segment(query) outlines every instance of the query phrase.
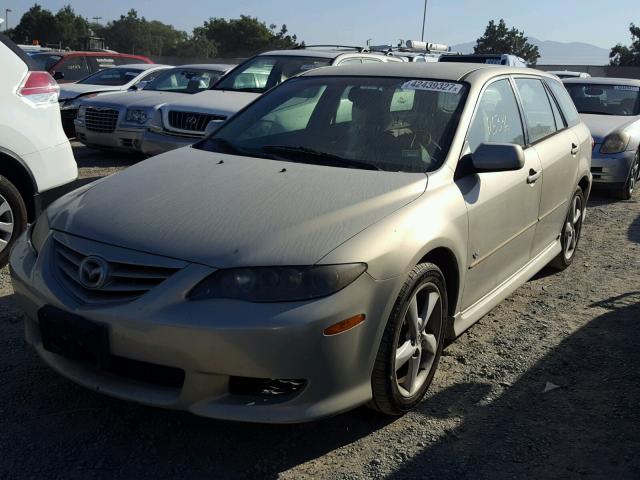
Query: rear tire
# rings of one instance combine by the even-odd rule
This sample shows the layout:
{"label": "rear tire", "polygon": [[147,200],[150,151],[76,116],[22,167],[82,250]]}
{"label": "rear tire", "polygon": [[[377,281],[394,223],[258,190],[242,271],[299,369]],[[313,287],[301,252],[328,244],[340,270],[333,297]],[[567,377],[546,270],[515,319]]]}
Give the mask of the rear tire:
{"label": "rear tire", "polygon": [[411,272],[400,292],[386,326],[375,362],[371,381],[373,398],[368,407],[388,415],[402,415],[417,405],[423,398],[435,374],[442,351],[448,315],[446,283],[442,272],[435,264],[424,263],[416,266]]}
{"label": "rear tire", "polygon": [[560,237],[562,250],[558,256],[550,262],[550,266],[560,271],[569,267],[572,263],[575,257],[580,238],[585,209],[584,194],[580,187],[578,188],[573,195]]}
{"label": "rear tire", "polygon": [[10,251],[17,238],[21,235],[26,228],[28,220],[26,207],[23,198],[17,189],[9,180],[4,177],[0,177],[0,268],[4,267],[8,262]]}

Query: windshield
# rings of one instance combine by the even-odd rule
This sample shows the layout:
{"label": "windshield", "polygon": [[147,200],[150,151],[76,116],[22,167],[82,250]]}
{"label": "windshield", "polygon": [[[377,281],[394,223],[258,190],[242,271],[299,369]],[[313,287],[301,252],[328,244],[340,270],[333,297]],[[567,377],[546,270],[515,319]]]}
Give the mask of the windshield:
{"label": "windshield", "polygon": [[567,83],[565,86],[569,93],[579,113],[592,114],[626,116],[638,115],[639,111],[639,99],[640,87],[628,85],[609,85],[603,84]]}
{"label": "windshield", "polygon": [[122,86],[134,80],[144,70],[131,68],[112,68],[110,69],[103,70],[89,76],[78,82],[80,84],[85,84],[109,86]]}
{"label": "windshield", "polygon": [[254,58],[236,68],[231,72],[214,87],[215,89],[263,93],[287,79],[307,70],[330,65],[331,59],[301,56],[272,56],[262,55]]}
{"label": "windshield", "polygon": [[164,91],[182,93],[195,93],[210,88],[224,73],[220,71],[191,69],[187,68],[176,68],[165,72],[147,85],[143,90]]}
{"label": "windshield", "polygon": [[39,70],[47,71],[52,69],[51,68],[63,57],[59,55],[54,55],[46,53],[36,54],[30,55],[31,59],[36,65]]}
{"label": "windshield", "polygon": [[351,168],[412,172],[426,172],[436,170],[444,162],[457,126],[467,90],[466,85],[459,83],[401,78],[329,77],[323,76],[292,79],[263,97],[234,117],[210,137],[197,144],[195,148],[210,151],[303,163],[311,163]]}

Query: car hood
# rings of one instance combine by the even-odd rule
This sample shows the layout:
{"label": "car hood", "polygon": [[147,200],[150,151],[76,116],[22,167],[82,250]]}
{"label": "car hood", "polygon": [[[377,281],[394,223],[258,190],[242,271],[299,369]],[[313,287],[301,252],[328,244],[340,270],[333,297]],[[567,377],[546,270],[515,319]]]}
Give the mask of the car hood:
{"label": "car hood", "polygon": [[129,108],[133,107],[144,108],[154,108],[169,102],[179,100],[187,94],[172,92],[148,91],[140,91],[115,93],[107,96],[101,95],[88,99],[82,101],[93,106],[123,106]]}
{"label": "car hood", "polygon": [[117,91],[117,92],[122,91],[124,87],[118,86],[106,86],[86,84],[74,84],[65,84],[60,88],[59,101],[68,100],[91,93],[95,93]]}
{"label": "car hood", "polygon": [[194,94],[165,106],[166,109],[219,115],[226,116],[231,116],[259,97],[260,94],[245,92],[241,92],[217,90],[207,90]]}
{"label": "car hood", "polygon": [[100,181],[80,194],[70,194],[58,200],[48,210],[51,228],[108,244],[220,268],[268,265],[312,265],[335,248],[371,225],[418,198],[426,190],[427,178],[426,174],[382,172],[312,165],[219,154],[186,147],[147,160]]}
{"label": "car hood", "polygon": [[601,115],[593,114],[580,114],[583,121],[589,129],[593,138],[597,144],[602,143],[607,136],[615,131],[621,131],[638,120],[638,117]]}

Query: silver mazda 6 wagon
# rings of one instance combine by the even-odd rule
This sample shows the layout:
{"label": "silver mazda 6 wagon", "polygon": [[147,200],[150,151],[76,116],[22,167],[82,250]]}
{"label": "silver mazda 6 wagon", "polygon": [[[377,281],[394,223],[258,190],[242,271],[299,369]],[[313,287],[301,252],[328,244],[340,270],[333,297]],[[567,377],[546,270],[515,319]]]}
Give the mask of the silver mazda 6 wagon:
{"label": "silver mazda 6 wagon", "polygon": [[153,158],[65,195],[50,207],[15,245],[10,262],[16,295],[26,314],[26,339],[52,369],[80,384],[109,395],[159,407],[182,409],[207,417],[260,422],[299,422],[320,418],[366,404],[386,414],[401,415],[421,401],[434,376],[446,338],[454,339],[548,263],[563,270],[575,257],[591,183],[591,137],[563,86],[555,77],[534,70],[472,64],[354,65],[309,71],[268,92],[200,142]]}

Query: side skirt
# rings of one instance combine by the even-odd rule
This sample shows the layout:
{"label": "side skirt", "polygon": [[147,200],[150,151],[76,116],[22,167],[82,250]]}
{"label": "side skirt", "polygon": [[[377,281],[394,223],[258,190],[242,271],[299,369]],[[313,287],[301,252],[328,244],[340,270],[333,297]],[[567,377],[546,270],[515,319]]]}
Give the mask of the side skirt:
{"label": "side skirt", "polygon": [[560,240],[556,240],[546,248],[542,252],[504,282],[484,297],[468,308],[466,310],[455,315],[453,319],[452,329],[452,339],[460,335],[510,295],[549,263],[562,251]]}

